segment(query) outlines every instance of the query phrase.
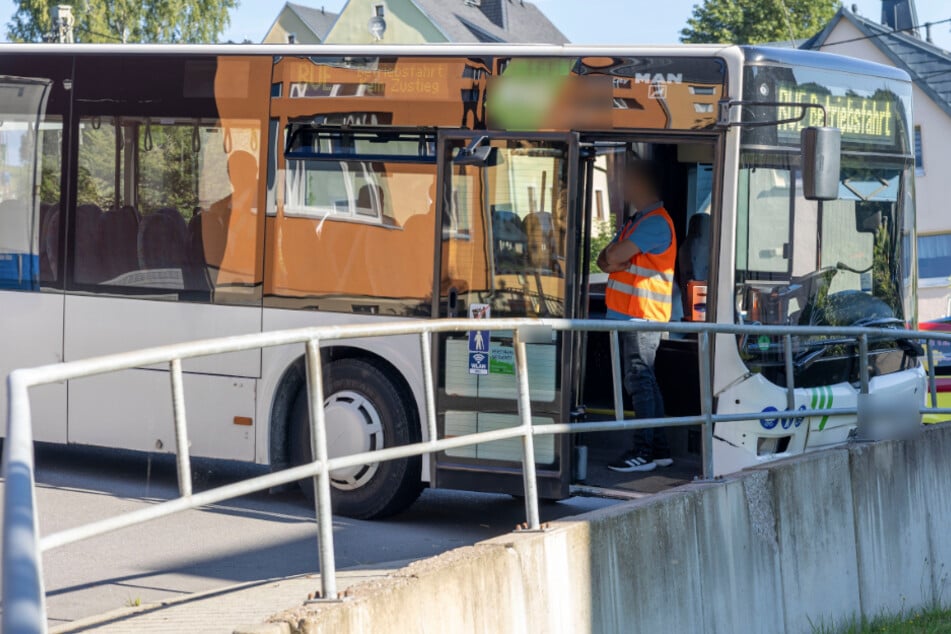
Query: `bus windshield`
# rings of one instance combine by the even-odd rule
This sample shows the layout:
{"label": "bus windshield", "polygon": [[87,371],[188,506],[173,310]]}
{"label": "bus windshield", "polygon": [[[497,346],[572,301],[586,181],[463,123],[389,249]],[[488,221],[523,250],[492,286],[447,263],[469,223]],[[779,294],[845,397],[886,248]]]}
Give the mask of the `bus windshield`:
{"label": "bus windshield", "polygon": [[741,321],[769,324],[818,325],[844,326],[902,324],[906,318],[903,307],[901,282],[906,276],[900,250],[904,221],[901,203],[906,174],[901,165],[879,166],[844,160],[840,179],[838,200],[819,204],[803,198],[801,173],[789,160],[789,155],[750,152],[743,155],[739,183],[737,246],[738,316]]}
{"label": "bus windshield", "polygon": [[[741,323],[780,325],[900,328],[915,321],[913,267],[909,254],[914,234],[913,184],[909,87],[903,82],[829,68],[762,62],[749,65],[744,73],[744,97],[750,105],[743,110],[743,131],[738,178],[735,275],[735,319]],[[811,202],[804,197],[799,136],[806,126],[831,126],[841,130],[842,151],[837,200]],[[857,380],[856,343],[837,338],[793,336],[797,387]],[[764,372],[769,379],[783,385],[786,380],[782,362],[783,340],[761,336],[754,341],[741,338],[739,351],[751,370]],[[875,373],[899,371],[908,360],[891,342],[872,340],[872,349],[878,351]],[[795,104],[813,104],[805,110]]]}

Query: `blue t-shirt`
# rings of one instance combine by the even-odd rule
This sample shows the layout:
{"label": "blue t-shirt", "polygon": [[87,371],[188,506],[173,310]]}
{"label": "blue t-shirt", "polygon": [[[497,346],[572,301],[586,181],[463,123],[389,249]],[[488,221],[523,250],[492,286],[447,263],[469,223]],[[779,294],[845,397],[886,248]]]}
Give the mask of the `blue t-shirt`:
{"label": "blue t-shirt", "polygon": [[[634,243],[641,253],[660,254],[666,251],[671,245],[673,238],[669,224],[660,214],[642,220],[627,239]],[[663,202],[661,201],[636,212],[628,222],[636,222],[644,215],[663,207]],[[611,319],[630,320],[631,316],[609,309],[606,316]],[[614,241],[616,242],[627,223],[615,234]]]}

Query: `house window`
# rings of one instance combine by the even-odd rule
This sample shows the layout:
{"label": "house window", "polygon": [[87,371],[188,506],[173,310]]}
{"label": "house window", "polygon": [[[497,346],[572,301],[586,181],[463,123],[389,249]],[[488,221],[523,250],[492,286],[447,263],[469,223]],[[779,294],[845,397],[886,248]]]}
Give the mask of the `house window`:
{"label": "house window", "polygon": [[297,38],[296,33],[287,33],[286,37],[287,41],[287,44],[296,44],[297,42]]}
{"label": "house window", "polygon": [[945,285],[951,277],[951,233],[941,233],[943,234],[923,235],[918,237],[918,248],[919,278],[924,286],[937,284]]}
{"label": "house window", "polygon": [[916,125],[914,129],[914,151],[915,157],[916,175],[921,176],[925,175],[925,169],[923,159],[922,135],[921,126]]}
{"label": "house window", "polygon": [[376,5],[375,6],[375,16],[380,17],[385,17],[385,9],[384,5],[380,4]]}

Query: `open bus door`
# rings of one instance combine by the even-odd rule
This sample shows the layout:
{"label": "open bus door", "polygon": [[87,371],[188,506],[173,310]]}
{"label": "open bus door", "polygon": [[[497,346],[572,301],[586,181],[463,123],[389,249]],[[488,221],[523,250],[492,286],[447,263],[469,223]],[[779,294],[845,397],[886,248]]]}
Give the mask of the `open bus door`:
{"label": "open bus door", "polygon": [[36,225],[39,215],[34,210],[38,208],[39,151],[40,129],[52,83],[49,79],[33,78],[1,77],[0,82],[0,116],[5,133],[4,146],[13,145],[16,149],[7,146],[2,161],[0,204],[4,209],[0,216],[0,289],[37,290],[39,286],[39,231]]}
{"label": "open bus door", "polygon": [[[436,293],[439,317],[519,317],[560,318],[574,315],[578,302],[578,241],[569,237],[578,233],[580,164],[577,137],[572,134],[459,133],[440,136],[440,171],[441,257],[437,259]],[[476,332],[441,335],[436,341],[438,425],[441,438],[519,425],[511,332]],[[522,494],[521,438],[450,450],[434,456],[431,482],[438,487]],[[532,412],[536,425],[549,424],[569,419],[573,347],[570,336],[554,333],[551,342],[527,345]],[[541,497],[555,499],[567,497],[571,474],[570,437],[544,436],[534,439]]]}

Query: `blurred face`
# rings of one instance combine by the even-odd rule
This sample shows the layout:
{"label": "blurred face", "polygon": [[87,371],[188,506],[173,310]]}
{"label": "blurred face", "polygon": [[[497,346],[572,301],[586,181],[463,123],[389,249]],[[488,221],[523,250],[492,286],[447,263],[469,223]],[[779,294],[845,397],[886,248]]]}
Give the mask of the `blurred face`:
{"label": "blurred face", "polygon": [[624,185],[624,196],[626,201],[636,204],[650,197],[652,193],[649,184],[645,183],[642,175],[637,172],[629,169],[626,173]]}

